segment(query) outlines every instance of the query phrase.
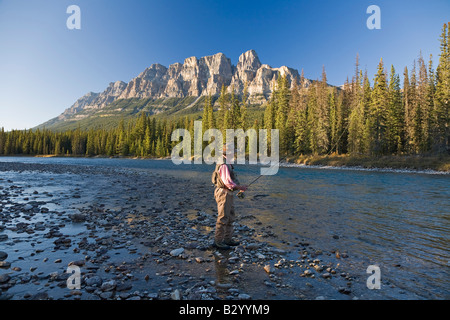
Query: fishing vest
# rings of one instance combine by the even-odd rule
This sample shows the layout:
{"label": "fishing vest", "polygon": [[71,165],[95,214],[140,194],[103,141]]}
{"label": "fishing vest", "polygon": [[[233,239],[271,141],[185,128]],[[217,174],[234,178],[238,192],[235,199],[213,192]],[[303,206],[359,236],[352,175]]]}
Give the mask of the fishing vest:
{"label": "fishing vest", "polygon": [[[214,171],[212,175],[212,183],[218,188],[222,188],[227,189],[220,176],[219,170],[222,165],[228,165],[223,163],[221,164],[216,164],[216,166]],[[230,164],[228,167],[230,174],[231,179],[237,184],[239,184],[239,182],[235,173],[234,172],[234,167]]]}

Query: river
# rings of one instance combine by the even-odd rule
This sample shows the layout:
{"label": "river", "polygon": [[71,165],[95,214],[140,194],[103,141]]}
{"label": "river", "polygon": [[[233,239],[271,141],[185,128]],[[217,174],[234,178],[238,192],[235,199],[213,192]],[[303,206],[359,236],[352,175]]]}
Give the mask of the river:
{"label": "river", "polygon": [[[326,252],[337,252],[350,256],[352,269],[363,277],[368,277],[366,270],[369,265],[379,265],[384,285],[394,285],[425,299],[450,299],[450,175],[412,172],[392,172],[380,170],[361,170],[290,166],[280,168],[276,176],[263,176],[247,191],[245,200],[237,200],[237,211],[257,215],[261,222],[271,227],[278,236],[279,245],[288,249],[298,242],[307,242]],[[192,179],[210,185],[212,166],[204,165],[175,165],[169,160],[114,159],[104,158],[46,158],[2,157],[0,162],[14,162],[77,165],[129,168],[152,171]],[[241,183],[249,183],[259,174],[259,166],[235,165]],[[402,295],[393,297],[402,299]]]}

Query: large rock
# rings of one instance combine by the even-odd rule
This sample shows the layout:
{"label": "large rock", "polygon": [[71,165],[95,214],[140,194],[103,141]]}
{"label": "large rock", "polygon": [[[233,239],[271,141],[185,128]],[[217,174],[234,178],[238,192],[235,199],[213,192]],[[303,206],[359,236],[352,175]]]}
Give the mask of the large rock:
{"label": "large rock", "polygon": [[7,282],[12,278],[7,274],[0,274],[0,284],[2,284]]}
{"label": "large rock", "polygon": [[176,257],[177,257],[183,253],[184,253],[184,248],[177,248],[179,249],[175,249],[171,251],[170,250],[170,255]]}
{"label": "large rock", "polygon": [[0,251],[0,261],[1,261],[5,260],[8,256],[8,254],[6,252]]}
{"label": "large rock", "polygon": [[96,287],[101,287],[103,282],[101,277],[96,275],[95,275],[85,279],[85,281],[86,285]]}
{"label": "large rock", "polygon": [[69,214],[70,219],[74,222],[82,222],[86,221],[86,216],[84,214],[80,213],[75,213],[70,215]]}
{"label": "large rock", "polygon": [[101,288],[100,289],[105,292],[114,290],[116,288],[117,282],[114,280],[109,280],[111,281],[104,282],[101,284]]}

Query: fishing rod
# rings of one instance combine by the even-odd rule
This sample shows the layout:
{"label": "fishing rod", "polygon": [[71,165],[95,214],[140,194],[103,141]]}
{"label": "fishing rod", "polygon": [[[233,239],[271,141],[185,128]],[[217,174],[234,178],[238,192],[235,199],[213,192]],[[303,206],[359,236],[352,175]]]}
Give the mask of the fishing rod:
{"label": "fishing rod", "polygon": [[[259,176],[247,185],[247,189],[253,184],[259,180],[263,175],[264,174],[260,174]],[[237,193],[237,197],[241,199],[243,199],[245,197],[244,193],[245,192],[241,190]],[[283,160],[284,160],[288,157],[286,156],[282,158],[283,159],[278,160],[278,164]]]}
{"label": "fishing rod", "polygon": [[[341,134],[334,145],[331,148],[327,155],[328,157],[332,152],[335,147],[336,148],[342,138],[348,129],[349,129],[350,123],[348,123],[346,127],[343,129]],[[249,184],[248,183],[247,188],[254,183],[260,179],[263,175],[261,174]],[[243,192],[242,190],[237,193],[237,197],[238,197],[241,199],[245,198],[244,197],[244,190]],[[286,156],[279,160],[278,159],[278,164],[283,160],[284,160],[288,157]]]}

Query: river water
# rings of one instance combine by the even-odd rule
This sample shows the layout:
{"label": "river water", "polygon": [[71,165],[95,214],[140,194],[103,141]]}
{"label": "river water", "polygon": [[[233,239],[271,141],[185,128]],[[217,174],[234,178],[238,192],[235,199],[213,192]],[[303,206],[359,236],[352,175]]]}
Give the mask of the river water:
{"label": "river water", "polygon": [[[366,270],[369,265],[379,265],[384,286],[394,285],[420,298],[429,299],[450,299],[450,175],[446,174],[327,168],[289,166],[280,168],[276,176],[263,176],[246,193],[246,198],[236,203],[238,214],[244,211],[258,216],[259,221],[268,226],[278,235],[278,244],[288,249],[298,242],[312,243],[316,249],[326,252],[339,252],[348,256],[354,271],[364,277],[368,277]],[[187,178],[210,185],[212,166],[204,165],[175,165],[169,160],[150,160],[95,158],[38,158],[4,157],[0,161],[130,168],[150,171]],[[259,175],[259,166],[235,165],[241,183],[248,183]]]}

